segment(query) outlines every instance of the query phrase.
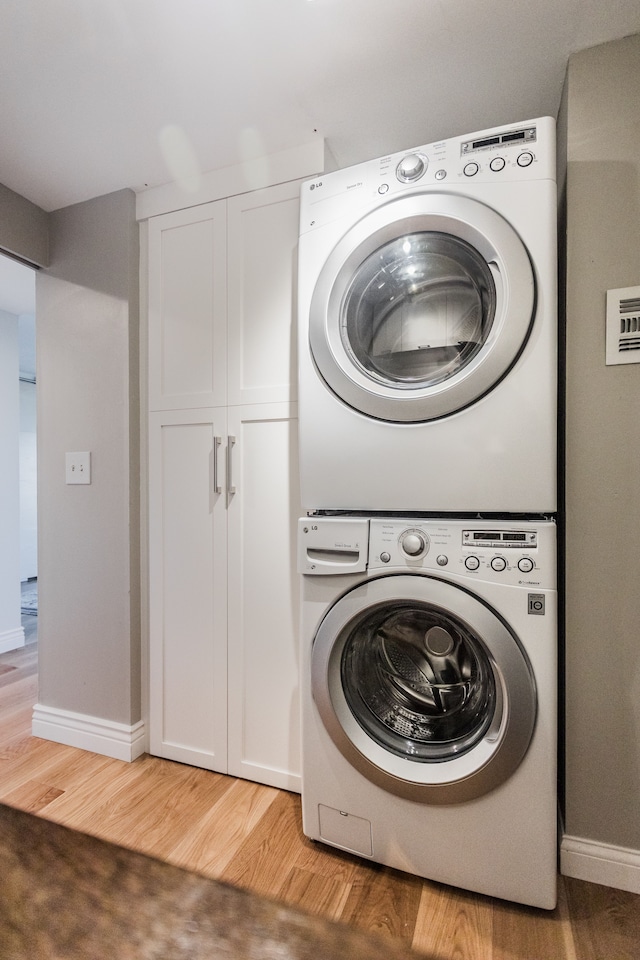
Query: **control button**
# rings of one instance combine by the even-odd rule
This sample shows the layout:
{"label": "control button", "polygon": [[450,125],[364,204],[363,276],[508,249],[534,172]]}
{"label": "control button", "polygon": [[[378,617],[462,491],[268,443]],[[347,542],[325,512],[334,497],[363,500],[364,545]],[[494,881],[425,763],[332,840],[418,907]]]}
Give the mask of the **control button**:
{"label": "control button", "polygon": [[380,556],[380,560],[384,563],[388,563],[389,562],[391,558],[389,553],[387,552],[383,552]]}
{"label": "control button", "polygon": [[396,174],[398,179],[403,182],[410,182],[419,179],[426,171],[428,162],[425,157],[418,154],[409,154],[400,161],[396,169]]}
{"label": "control button", "polygon": [[522,167],[527,167],[533,162],[534,158],[532,152],[527,151],[520,154],[517,159],[517,164]]}
{"label": "control button", "polygon": [[425,549],[426,545],[424,537],[418,533],[410,532],[401,537],[401,547],[406,554],[413,557],[421,554]]}
{"label": "control button", "polygon": [[500,572],[505,570],[507,564],[505,558],[497,556],[491,559],[491,568],[495,571]]}
{"label": "control button", "polygon": [[479,165],[475,162],[471,162],[466,164],[463,170],[464,176],[471,177],[477,174],[479,170]]}
{"label": "control button", "polygon": [[465,567],[469,570],[473,571],[478,569],[480,564],[478,557],[472,555],[465,558]]}
{"label": "control button", "polygon": [[389,189],[389,185],[386,183],[382,183],[378,188],[378,194],[383,195],[387,193]]}
{"label": "control button", "polygon": [[528,573],[532,571],[534,567],[534,563],[531,559],[527,557],[522,557],[518,562],[518,567],[520,571],[524,573]]}
{"label": "control button", "polygon": [[505,162],[504,158],[500,157],[496,157],[491,160],[490,165],[490,169],[495,172],[503,170],[505,166]]}
{"label": "control button", "polygon": [[436,559],[437,564],[442,567],[446,566],[448,563],[448,557],[445,555],[439,555]]}
{"label": "control button", "polygon": [[439,169],[435,174],[435,179],[439,181],[440,181],[445,179],[447,175],[447,171],[444,169]]}

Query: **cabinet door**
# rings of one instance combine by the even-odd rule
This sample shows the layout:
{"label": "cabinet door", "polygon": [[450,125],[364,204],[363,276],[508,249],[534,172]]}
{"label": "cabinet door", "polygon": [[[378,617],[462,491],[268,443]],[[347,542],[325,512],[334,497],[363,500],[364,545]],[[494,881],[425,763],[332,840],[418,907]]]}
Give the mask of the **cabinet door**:
{"label": "cabinet door", "polygon": [[221,201],[153,218],[149,222],[149,410],[182,409],[225,405],[226,399],[226,201]]}
{"label": "cabinet door", "polygon": [[232,198],[228,202],[228,404],[239,404],[288,401],[295,399],[297,371],[294,308],[295,288],[294,284],[299,226],[299,182],[295,181]]}
{"label": "cabinet door", "polygon": [[226,773],[227,760],[226,565],[226,504],[223,490],[216,492],[216,454],[220,471],[224,471],[224,450],[216,445],[216,437],[225,437],[224,411],[203,409],[150,414],[149,458],[150,654],[150,750],[155,755]]}
{"label": "cabinet door", "polygon": [[297,412],[294,404],[270,404],[229,409],[229,433],[236,437],[232,461],[235,492],[230,498],[228,512],[229,550],[228,726],[229,774],[299,792],[299,655],[298,632],[299,589],[296,568],[296,531],[299,508],[297,456]]}

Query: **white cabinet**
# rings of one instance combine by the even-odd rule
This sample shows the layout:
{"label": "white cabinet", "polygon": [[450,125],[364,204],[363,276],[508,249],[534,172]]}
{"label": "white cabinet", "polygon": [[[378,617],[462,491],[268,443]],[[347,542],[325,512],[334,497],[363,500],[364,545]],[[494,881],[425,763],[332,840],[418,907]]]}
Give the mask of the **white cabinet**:
{"label": "white cabinet", "polygon": [[157,755],[293,790],[299,790],[298,590],[295,560],[295,531],[299,511],[293,303],[299,184],[291,183],[153,219],[149,223],[149,454],[150,750]]}
{"label": "white cabinet", "polygon": [[150,413],[149,459],[150,709],[150,752],[170,759],[225,772],[227,765],[226,717],[227,713],[227,545],[226,507],[223,493],[214,493],[213,460],[215,437],[224,435],[226,410],[201,409]]}
{"label": "white cabinet", "polygon": [[184,409],[226,405],[226,224],[226,202],[218,201],[190,210],[173,213],[149,221],[149,341],[148,372],[150,410]]}
{"label": "white cabinet", "polygon": [[231,480],[235,488],[228,506],[228,773],[291,790],[299,790],[298,578],[296,571],[296,532],[299,509],[297,458],[297,422],[289,404],[252,405],[229,408],[229,435],[236,437],[232,458]]}
{"label": "white cabinet", "polygon": [[230,321],[228,331],[228,404],[276,402],[296,400],[297,354],[295,339],[294,285],[298,230],[299,183],[281,185],[232,198],[228,202],[228,309]]}

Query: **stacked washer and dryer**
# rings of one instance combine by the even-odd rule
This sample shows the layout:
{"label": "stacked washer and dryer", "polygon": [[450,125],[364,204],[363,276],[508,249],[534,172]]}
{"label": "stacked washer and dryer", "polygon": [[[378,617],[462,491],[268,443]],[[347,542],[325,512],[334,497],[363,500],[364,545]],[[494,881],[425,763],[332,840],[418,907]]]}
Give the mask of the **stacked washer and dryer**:
{"label": "stacked washer and dryer", "polygon": [[557,369],[555,128],[548,117],[439,142],[319,177],[302,186],[298,289],[301,498],[306,514],[299,522],[298,556],[302,582],[302,799],[304,832],[310,837],[388,866],[481,893],[547,908],[556,906],[556,798],[557,658],[556,504]]}

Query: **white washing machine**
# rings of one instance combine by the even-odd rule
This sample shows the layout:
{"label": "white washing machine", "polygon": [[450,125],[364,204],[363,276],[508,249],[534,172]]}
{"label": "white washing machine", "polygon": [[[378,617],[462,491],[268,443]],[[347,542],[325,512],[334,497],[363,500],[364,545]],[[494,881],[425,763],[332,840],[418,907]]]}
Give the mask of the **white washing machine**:
{"label": "white washing machine", "polygon": [[304,833],[310,838],[409,873],[481,893],[552,910],[556,903],[557,825],[556,803],[557,651],[556,533],[553,521],[501,521],[401,518],[351,518],[308,517],[299,522],[299,567],[302,574],[302,804]]}
{"label": "white washing machine", "polygon": [[556,509],[557,325],[555,127],[552,118],[543,118],[432,144],[328,174],[303,184],[301,194],[298,292],[301,495],[304,510],[553,513]]}

